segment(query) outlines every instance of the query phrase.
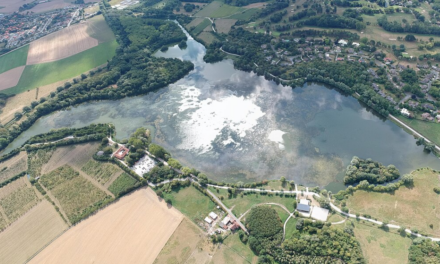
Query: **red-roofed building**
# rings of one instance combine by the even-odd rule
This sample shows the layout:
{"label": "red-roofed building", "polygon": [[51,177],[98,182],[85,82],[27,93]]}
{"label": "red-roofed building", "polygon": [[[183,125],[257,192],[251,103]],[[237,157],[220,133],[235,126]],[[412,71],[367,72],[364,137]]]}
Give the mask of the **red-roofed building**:
{"label": "red-roofed building", "polygon": [[129,149],[124,146],[122,146],[116,151],[117,152],[113,155],[117,158],[121,160],[129,153]]}

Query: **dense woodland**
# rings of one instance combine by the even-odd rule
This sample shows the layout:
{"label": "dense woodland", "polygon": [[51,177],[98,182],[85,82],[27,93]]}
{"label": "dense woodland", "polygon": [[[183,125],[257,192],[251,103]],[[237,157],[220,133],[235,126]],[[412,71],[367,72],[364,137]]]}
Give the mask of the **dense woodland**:
{"label": "dense woodland", "polygon": [[376,184],[380,184],[392,181],[400,177],[400,173],[398,169],[393,165],[389,165],[386,167],[380,163],[373,161],[370,159],[361,159],[355,156],[353,157],[349,166],[347,167],[344,179],[344,184],[351,184],[358,183],[363,180],[367,180],[369,183]]}
{"label": "dense woodland", "polygon": [[413,240],[413,244],[410,246],[408,259],[410,264],[423,264],[436,263],[440,263],[440,247],[439,242],[435,242],[428,239],[418,238]]}

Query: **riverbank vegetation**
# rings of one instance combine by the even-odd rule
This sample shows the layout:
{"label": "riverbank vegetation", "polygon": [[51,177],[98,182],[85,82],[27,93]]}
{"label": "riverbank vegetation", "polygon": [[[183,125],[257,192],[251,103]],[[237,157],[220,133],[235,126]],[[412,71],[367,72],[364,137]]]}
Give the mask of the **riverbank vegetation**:
{"label": "riverbank vegetation", "polygon": [[393,165],[389,165],[386,167],[379,162],[375,162],[370,159],[361,159],[355,156],[353,157],[349,166],[347,167],[344,179],[344,184],[351,184],[358,183],[363,180],[367,180],[371,184],[380,184],[390,182],[400,177],[399,170]]}

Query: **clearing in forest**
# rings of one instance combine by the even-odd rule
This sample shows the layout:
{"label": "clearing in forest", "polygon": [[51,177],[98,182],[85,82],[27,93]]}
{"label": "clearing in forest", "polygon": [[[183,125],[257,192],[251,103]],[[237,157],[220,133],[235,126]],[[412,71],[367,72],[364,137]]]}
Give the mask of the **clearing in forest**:
{"label": "clearing in forest", "polygon": [[73,227],[56,240],[29,262],[32,263],[86,263],[92,260],[97,263],[152,263],[180,223],[182,219],[181,213],[166,204],[163,200],[159,200],[156,194],[149,188],[142,188],[122,198],[115,203],[102,210],[95,215]]}
{"label": "clearing in forest", "polygon": [[53,207],[47,200],[44,200],[34,207],[5,230],[0,233],[0,263],[23,263],[30,257],[64,231],[67,227],[67,225]]}
{"label": "clearing in forest", "polygon": [[421,233],[425,233],[436,237],[440,236],[440,196],[433,191],[433,187],[440,187],[440,174],[429,169],[419,169],[411,173],[414,178],[414,186],[409,188],[405,187],[401,187],[393,193],[387,193],[369,192],[361,190],[357,191],[347,199],[347,208],[350,208],[350,213],[354,214],[359,213],[362,215],[367,214],[373,218],[377,218],[381,221],[385,221],[412,229],[417,229]]}
{"label": "clearing in forest", "polygon": [[22,172],[27,170],[27,153],[24,151],[20,152],[20,153],[5,161],[0,163],[0,183],[5,181],[14,176],[17,175]]}
{"label": "clearing in forest", "polygon": [[87,24],[77,24],[61,30],[32,42],[30,45],[26,64],[29,65],[50,62],[69,57],[98,45],[98,40],[91,37],[87,34]]}

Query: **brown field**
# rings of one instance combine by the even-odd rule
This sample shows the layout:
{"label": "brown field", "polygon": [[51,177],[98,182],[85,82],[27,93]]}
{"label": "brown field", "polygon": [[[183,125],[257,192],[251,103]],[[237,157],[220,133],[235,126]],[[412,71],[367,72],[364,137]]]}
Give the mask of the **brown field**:
{"label": "brown field", "polygon": [[182,214],[162,201],[159,201],[154,191],[148,188],[144,188],[122,198],[114,204],[109,206],[90,218],[73,227],[56,240],[29,262],[32,263],[130,263],[152,263],[168,240],[179,225],[182,219]]}
{"label": "brown field", "polygon": [[[41,13],[46,12],[57,9],[60,9],[69,6],[73,6],[75,5],[71,3],[74,1],[56,0],[50,0],[52,1],[36,5],[34,8],[30,9],[30,11],[37,13]],[[87,0],[83,1],[86,3],[93,2],[98,2],[93,0],[92,1],[88,0]]]}
{"label": "brown field", "polygon": [[23,263],[30,257],[61,233],[68,227],[48,201],[44,200],[21,217],[4,231],[0,233],[0,263]]}
{"label": "brown field", "polygon": [[20,1],[14,0],[0,0],[0,6],[3,7],[0,11],[2,13],[11,13],[16,12],[18,11],[20,6],[27,3],[33,2],[33,0],[24,0]]}
{"label": "brown field", "polygon": [[159,254],[154,262],[155,264],[182,263],[209,263],[215,249],[213,245],[209,242],[206,234],[199,229],[196,225],[186,218],[180,223],[180,224]]}
{"label": "brown field", "polygon": [[24,70],[25,66],[20,66],[0,74],[0,91],[3,90],[13,87],[17,85],[22,74]]}
{"label": "brown field", "polygon": [[242,7],[248,9],[257,8],[262,8],[268,3],[266,2],[262,2],[258,3],[255,3],[245,6]]}
{"label": "brown field", "polygon": [[27,60],[27,65],[36,64],[54,61],[69,57],[98,45],[98,40],[91,37],[86,32],[88,27],[87,24],[78,24],[64,29],[35,41],[30,44]]}
{"label": "brown field", "polygon": [[231,27],[235,24],[237,20],[235,19],[218,19],[215,21],[216,29],[219,33],[228,33],[231,29]]}
{"label": "brown field", "polygon": [[190,23],[185,26],[188,29],[192,28],[190,27],[195,27],[201,23],[204,19],[205,18],[195,18],[195,19],[190,22]]}
{"label": "brown field", "polygon": [[[0,182],[2,182],[22,172],[27,170],[27,154],[25,151],[21,152],[17,155],[1,163],[0,164]],[[6,171],[2,169],[7,168]]]}

